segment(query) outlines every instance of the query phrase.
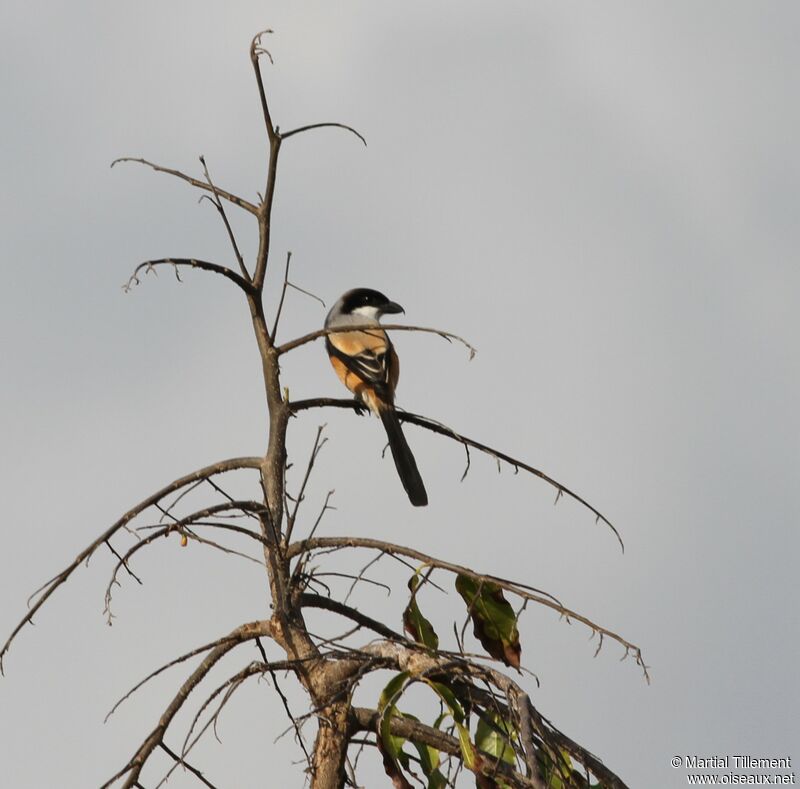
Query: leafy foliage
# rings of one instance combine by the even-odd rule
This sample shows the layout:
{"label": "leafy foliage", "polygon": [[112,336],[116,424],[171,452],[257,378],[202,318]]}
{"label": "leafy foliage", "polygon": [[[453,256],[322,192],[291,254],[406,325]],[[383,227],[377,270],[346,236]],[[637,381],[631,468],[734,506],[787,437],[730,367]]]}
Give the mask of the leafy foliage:
{"label": "leafy foliage", "polygon": [[417,590],[421,584],[418,571],[408,580],[408,587],[411,592],[410,600],[403,614],[403,624],[405,632],[418,643],[434,650],[438,650],[439,644],[439,638],[429,620],[421,612],[417,600]]}
{"label": "leafy foliage", "polygon": [[473,623],[473,633],[490,655],[505,664],[518,669],[520,665],[521,649],[517,624],[517,618],[512,607],[505,598],[502,590],[499,586],[487,580],[478,582],[460,573],[455,580],[456,589],[467,604],[470,617]]}
{"label": "leafy foliage", "polygon": [[[410,756],[402,749],[408,740],[390,733],[392,718],[396,716],[418,721],[415,716],[400,712],[397,708],[396,703],[409,683],[410,677],[407,672],[401,672],[394,676],[385,687],[379,699],[378,709],[381,713],[378,748],[381,753],[385,772],[391,778],[395,789],[411,789],[411,785],[403,772],[405,771],[413,775]],[[427,789],[443,789],[448,783],[439,769],[440,755],[438,750],[430,746],[411,740],[411,744],[417,751],[420,766],[427,781]],[[437,729],[445,716],[440,716],[435,725]]]}

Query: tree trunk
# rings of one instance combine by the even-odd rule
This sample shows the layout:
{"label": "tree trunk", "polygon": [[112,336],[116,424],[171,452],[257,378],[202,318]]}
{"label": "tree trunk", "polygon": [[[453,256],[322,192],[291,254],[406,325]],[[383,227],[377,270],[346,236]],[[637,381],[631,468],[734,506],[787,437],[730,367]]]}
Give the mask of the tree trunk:
{"label": "tree trunk", "polygon": [[345,764],[348,742],[348,701],[332,703],[319,712],[317,716],[319,727],[315,743],[312,763],[313,771],[311,782],[311,789],[342,789],[345,781]]}

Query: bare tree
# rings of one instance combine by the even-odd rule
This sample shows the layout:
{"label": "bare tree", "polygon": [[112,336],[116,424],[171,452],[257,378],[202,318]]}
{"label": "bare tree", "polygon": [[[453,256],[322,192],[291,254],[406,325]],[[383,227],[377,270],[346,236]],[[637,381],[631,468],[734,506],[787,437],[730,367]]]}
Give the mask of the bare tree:
{"label": "bare tree", "polygon": [[[136,580],[133,556],[171,534],[237,554],[242,541],[260,545],[271,602],[270,617],[249,623],[170,661],[133,688],[121,701],[163,670],[202,655],[128,762],[102,786],[142,787],[142,771],[157,750],[203,785],[213,786],[188,757],[195,743],[212,727],[232,694],[251,678],[269,676],[306,762],[306,779],[314,789],[358,786],[358,759],[364,748],[377,747],[392,785],[405,789],[414,782],[432,789],[456,785],[459,774],[473,774],[477,787],[624,787],[624,783],[594,755],[558,730],[536,709],[521,682],[497,667],[522,668],[517,619],[530,603],[546,607],[567,621],[583,624],[596,637],[598,653],[606,639],[616,642],[650,679],[639,648],[619,635],[568,608],[543,591],[434,557],[420,550],[375,539],[316,535],[330,502],[330,492],[320,513],[300,519],[306,488],[325,438],[320,427],[297,492],[286,489],[288,427],[291,418],[317,408],[363,409],[355,400],[320,398],[292,401],[283,387],[279,363],[283,355],[330,332],[320,330],[280,344],[276,338],[289,280],[291,255],[270,282],[280,301],[269,321],[263,303],[270,266],[271,217],[280,150],[286,139],[322,127],[337,127],[365,139],[355,130],[341,123],[316,123],[283,132],[274,124],[259,66],[267,53],[259,33],[249,48],[269,147],[264,193],[256,204],[215,185],[201,156],[202,178],[139,159],[129,159],[188,182],[210,200],[224,224],[238,267],[182,257],[151,260],[138,266],[125,287],[131,289],[144,273],[163,267],[199,269],[221,275],[239,289],[249,310],[262,370],[270,426],[264,456],[225,459],[181,477],[153,493],[123,515],[32,596],[31,605],[0,651],[0,665],[14,638],[72,573],[103,545],[113,554],[114,566],[105,597],[107,616],[111,617],[112,593],[122,574]],[[332,590],[325,577],[346,577],[351,585],[376,582],[367,573],[379,561],[397,562],[408,574],[409,599],[403,615],[403,633],[392,628],[378,612],[366,613]],[[542,471],[424,416],[400,411],[400,419],[463,445],[468,473],[472,449],[534,476],[581,503],[622,542],[614,526],[594,507]],[[444,648],[420,604],[423,587],[454,582],[461,601],[450,650]],[[225,211],[229,204],[256,217],[259,249],[253,261],[244,260]],[[248,663],[212,691],[203,684],[214,665],[246,643],[255,643],[262,659]],[[381,669],[394,672],[374,709],[354,705],[354,692],[368,676]],[[426,723],[399,709],[409,687],[418,686],[437,704],[438,714]],[[304,612],[313,608],[347,624],[347,630],[331,638],[310,632]],[[201,684],[206,688],[183,744],[177,744],[172,720],[191,698],[194,702]],[[277,675],[294,679],[308,696],[308,711],[300,717],[293,715]],[[258,482],[253,500],[237,499],[223,488],[226,475],[251,474]],[[393,325],[390,330],[431,332],[473,348],[461,338],[439,329]],[[368,560],[353,573],[342,571],[342,554],[359,553]],[[469,623],[486,654],[469,654],[463,643]],[[308,719],[316,723],[314,742],[306,744],[302,726]],[[186,506],[206,492],[211,498],[198,508]]]}

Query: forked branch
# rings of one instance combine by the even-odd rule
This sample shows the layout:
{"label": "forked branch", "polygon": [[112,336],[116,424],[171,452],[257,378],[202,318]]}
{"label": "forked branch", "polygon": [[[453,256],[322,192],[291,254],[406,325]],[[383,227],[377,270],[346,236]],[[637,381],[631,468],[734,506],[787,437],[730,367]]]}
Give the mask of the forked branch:
{"label": "forked branch", "polygon": [[268,621],[258,621],[239,627],[217,645],[203,660],[183,684],[162,715],[157,725],[143,742],[129,762],[122,769],[103,785],[102,789],[107,789],[123,776],[127,776],[123,788],[128,789],[136,786],[143,767],[150,755],[163,741],[163,737],[169,725],[196,686],[200,683],[219,660],[239,643],[261,636],[272,636],[272,624]]}
{"label": "forked branch", "polygon": [[228,219],[218,191],[212,180],[204,157],[202,155],[200,159],[206,179],[213,192],[213,199],[208,198],[216,208],[224,224],[242,275],[247,282],[252,281],[244,261],[231,226]]}
{"label": "forked branch", "polygon": [[202,468],[172,482],[142,501],[126,513],[82,551],[77,556],[68,566],[39,589],[33,596],[39,595],[27,613],[16,626],[0,651],[0,673],[3,673],[3,660],[16,636],[23,627],[32,621],[33,617],[60,585],[64,584],[79,565],[90,558],[97,548],[106,542],[138,515],[164,498],[188,485],[229,471],[247,468],[259,470],[262,460],[257,457],[240,457],[219,462]]}

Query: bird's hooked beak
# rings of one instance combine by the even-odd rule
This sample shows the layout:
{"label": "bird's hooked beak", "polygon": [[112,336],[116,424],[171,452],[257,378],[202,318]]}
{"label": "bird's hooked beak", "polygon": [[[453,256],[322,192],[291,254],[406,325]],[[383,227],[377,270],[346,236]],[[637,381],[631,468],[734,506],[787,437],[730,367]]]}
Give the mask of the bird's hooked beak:
{"label": "bird's hooked beak", "polygon": [[404,309],[398,304],[394,302],[389,302],[380,309],[383,314],[390,314],[405,313]]}

